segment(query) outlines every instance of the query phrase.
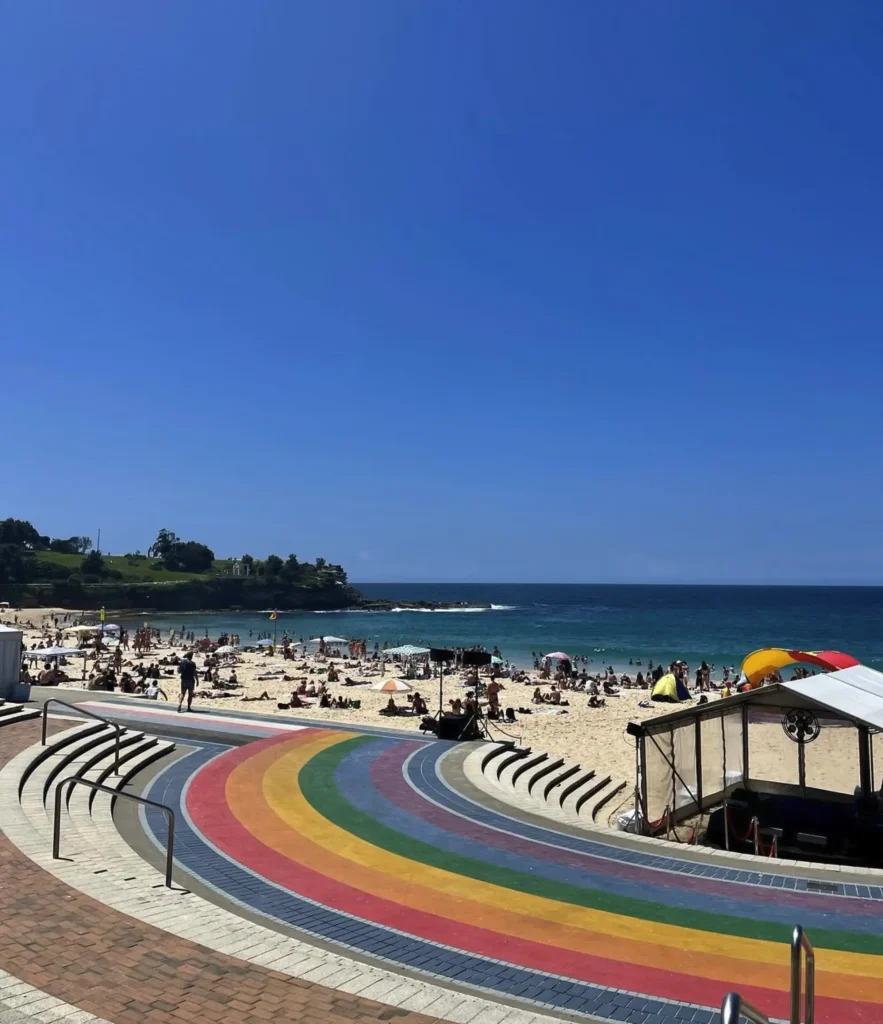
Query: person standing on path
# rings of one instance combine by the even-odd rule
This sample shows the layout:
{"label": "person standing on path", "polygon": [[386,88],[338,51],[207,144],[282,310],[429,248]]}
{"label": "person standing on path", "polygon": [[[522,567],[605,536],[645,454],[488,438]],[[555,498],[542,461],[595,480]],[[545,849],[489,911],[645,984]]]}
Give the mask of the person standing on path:
{"label": "person standing on path", "polygon": [[181,712],[184,699],[186,695],[187,701],[187,711],[190,712],[196,683],[197,675],[197,670],[196,666],[192,660],[192,655],[188,652],[183,655],[178,667],[181,684],[181,688],[178,708],[178,712]]}

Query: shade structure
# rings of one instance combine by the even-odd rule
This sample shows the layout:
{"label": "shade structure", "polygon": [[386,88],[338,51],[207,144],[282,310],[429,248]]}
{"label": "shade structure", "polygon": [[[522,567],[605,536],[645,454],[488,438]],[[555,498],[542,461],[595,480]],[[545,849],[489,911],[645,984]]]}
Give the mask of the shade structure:
{"label": "shade structure", "polygon": [[498,665],[503,663],[503,660],[500,656],[492,655],[491,659],[491,663]]}
{"label": "shade structure", "polygon": [[39,648],[29,651],[22,650],[23,656],[43,658],[58,657],[66,656],[69,657],[82,656],[84,652],[80,649],[57,646],[50,646],[52,647]]}
{"label": "shade structure", "polygon": [[227,655],[235,653],[237,648],[231,645],[225,645],[216,649],[215,653],[221,655]]}
{"label": "shade structure", "polygon": [[803,664],[812,665],[827,672],[858,666],[860,662],[852,656],[838,651],[820,651],[816,652],[779,648],[768,648],[753,652],[744,659],[742,666],[742,673],[752,687],[758,686],[765,677],[792,664]]}
{"label": "shade structure", "polygon": [[65,627],[63,631],[66,632],[73,632],[83,634],[87,633],[100,632],[102,627],[99,623],[94,625],[81,625]]}
{"label": "shade structure", "polygon": [[257,640],[256,646],[261,647],[270,647],[274,645],[273,641],[269,639]]}
{"label": "shade structure", "polygon": [[394,655],[410,657],[428,654],[430,649],[409,644],[405,644],[398,647],[386,649],[383,653],[385,655]]}
{"label": "shade structure", "polygon": [[312,638],[309,642],[311,644],[317,644],[324,641],[327,644],[348,644],[348,639],[332,636]]}
{"label": "shade structure", "polygon": [[394,693],[404,693],[412,690],[412,686],[403,680],[391,679],[373,685],[371,689],[379,692]]}
{"label": "shade structure", "polygon": [[564,660],[571,660],[568,654],[560,651],[556,651],[545,655],[545,659]]}

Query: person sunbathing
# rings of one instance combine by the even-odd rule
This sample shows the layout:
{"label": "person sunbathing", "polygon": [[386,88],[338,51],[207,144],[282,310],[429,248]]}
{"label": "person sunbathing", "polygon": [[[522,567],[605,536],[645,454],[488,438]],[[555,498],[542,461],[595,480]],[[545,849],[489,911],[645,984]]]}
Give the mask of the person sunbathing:
{"label": "person sunbathing", "polygon": [[258,696],[244,696],[240,699],[244,702],[259,701],[270,700],[271,699],[267,691],[265,690]]}

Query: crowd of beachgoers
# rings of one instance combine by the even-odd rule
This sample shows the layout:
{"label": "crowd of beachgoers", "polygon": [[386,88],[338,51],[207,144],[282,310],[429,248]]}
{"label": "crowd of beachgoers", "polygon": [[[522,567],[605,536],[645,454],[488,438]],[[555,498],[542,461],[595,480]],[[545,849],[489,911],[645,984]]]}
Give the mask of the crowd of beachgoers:
{"label": "crowd of beachgoers", "polygon": [[[109,632],[91,618],[92,632],[66,633],[78,623],[77,613],[52,608],[0,613],[5,622],[24,631],[23,677],[34,684],[81,688],[167,702],[174,709],[181,694],[181,662],[188,653],[194,665],[193,712],[209,708],[318,721],[376,726],[430,736],[440,713],[469,715],[480,709],[491,738],[514,739],[537,750],[599,768],[624,780],[634,776],[634,743],[626,734],[627,723],[672,711],[671,705],[650,700],[658,679],[676,677],[701,701],[732,693],[738,672],[731,666],[718,669],[704,663],[691,671],[684,662],[631,664],[627,671],[593,670],[586,658],[556,659],[535,651],[532,669],[516,668],[496,647],[487,651],[493,663],[479,669],[464,665],[464,651],[455,652],[442,677],[425,656],[411,657],[387,653],[392,645],[353,639],[334,642],[265,634],[201,636],[192,630],[159,631],[146,626]],[[73,648],[86,654],[45,658],[47,648]]]}

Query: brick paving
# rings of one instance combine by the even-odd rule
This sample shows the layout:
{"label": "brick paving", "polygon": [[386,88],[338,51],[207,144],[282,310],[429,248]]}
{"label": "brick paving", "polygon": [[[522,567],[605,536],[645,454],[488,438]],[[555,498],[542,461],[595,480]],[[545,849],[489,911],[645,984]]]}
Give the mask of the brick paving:
{"label": "brick paving", "polygon": [[[180,1021],[189,1024],[259,1024],[292,1021],[314,1024],[394,1021],[398,1024],[432,1024],[437,1018],[391,1007],[250,964],[215,952],[128,917],[70,887],[34,864],[0,833],[0,966],[11,974],[57,998],[115,1024]],[[0,766],[40,738],[37,721],[0,727]],[[50,722],[50,732],[62,731],[68,724]]]}

